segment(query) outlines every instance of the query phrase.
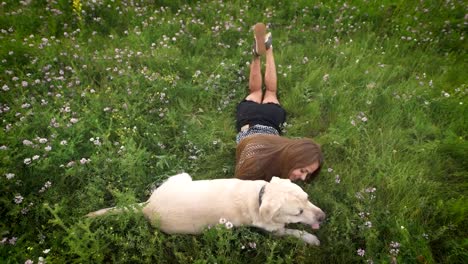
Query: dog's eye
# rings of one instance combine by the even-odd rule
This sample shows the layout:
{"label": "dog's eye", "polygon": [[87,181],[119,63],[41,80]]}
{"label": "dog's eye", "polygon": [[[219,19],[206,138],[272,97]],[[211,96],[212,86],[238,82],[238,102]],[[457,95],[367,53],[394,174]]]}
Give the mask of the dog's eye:
{"label": "dog's eye", "polygon": [[303,209],[300,209],[299,213],[296,215],[298,216],[302,214],[303,213]]}

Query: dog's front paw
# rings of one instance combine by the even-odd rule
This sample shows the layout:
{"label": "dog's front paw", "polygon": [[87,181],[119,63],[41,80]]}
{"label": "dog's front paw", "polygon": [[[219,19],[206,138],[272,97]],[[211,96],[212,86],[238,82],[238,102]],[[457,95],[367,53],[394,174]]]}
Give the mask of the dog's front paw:
{"label": "dog's front paw", "polygon": [[319,246],[320,244],[320,242],[316,236],[309,233],[306,233],[301,236],[301,237],[303,241],[311,245],[315,246]]}

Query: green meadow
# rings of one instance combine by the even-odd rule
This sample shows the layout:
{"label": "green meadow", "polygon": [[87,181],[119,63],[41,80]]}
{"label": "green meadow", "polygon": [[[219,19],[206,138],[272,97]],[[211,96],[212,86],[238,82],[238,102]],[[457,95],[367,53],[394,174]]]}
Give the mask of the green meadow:
{"label": "green meadow", "polygon": [[[2,0],[0,4],[0,263],[400,263],[468,263],[468,146],[467,52],[468,3],[460,0],[392,1],[387,0],[287,1],[73,0]],[[275,236],[251,227],[227,228],[221,223],[199,235],[168,235],[150,226],[142,214],[137,212],[89,219],[83,215],[104,207],[123,206],[146,200],[153,189],[170,176],[185,171],[195,179],[231,178],[234,174],[235,156],[235,107],[247,94],[253,36],[251,28],[256,22],[265,22],[272,33],[278,76],[279,98],[288,115],[284,131],[286,138],[309,137],[321,144],[326,159],[321,175],[309,184],[301,184],[313,203],[327,212],[327,220],[316,233],[322,244],[318,247],[310,246],[295,238]],[[310,226],[296,225],[300,229],[311,232]]]}

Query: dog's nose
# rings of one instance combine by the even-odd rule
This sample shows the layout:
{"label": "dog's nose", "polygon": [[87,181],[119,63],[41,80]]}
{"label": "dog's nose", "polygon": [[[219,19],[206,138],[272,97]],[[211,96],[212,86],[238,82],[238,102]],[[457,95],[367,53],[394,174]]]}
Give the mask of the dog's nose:
{"label": "dog's nose", "polygon": [[321,223],[325,220],[326,216],[326,215],[322,210],[317,216],[317,221]]}

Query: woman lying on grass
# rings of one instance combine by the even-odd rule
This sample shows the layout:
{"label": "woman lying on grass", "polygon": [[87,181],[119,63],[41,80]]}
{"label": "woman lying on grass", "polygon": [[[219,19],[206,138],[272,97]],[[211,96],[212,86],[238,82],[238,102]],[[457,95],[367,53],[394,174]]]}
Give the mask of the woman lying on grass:
{"label": "woman lying on grass", "polygon": [[[321,169],[323,157],[319,145],[307,138],[299,139],[290,139],[280,136],[280,127],[286,120],[286,112],[281,106],[277,97],[277,78],[273,52],[271,33],[266,33],[266,26],[262,23],[257,23],[254,27],[255,43],[253,50],[253,60],[250,66],[249,87],[250,94],[238,104],[236,116],[238,133],[236,139],[237,144],[236,155],[236,166],[235,177],[248,180],[263,180],[270,181],[273,176],[295,180],[309,181],[317,175]],[[262,81],[260,56],[266,56],[265,79],[265,94],[262,93]]]}

